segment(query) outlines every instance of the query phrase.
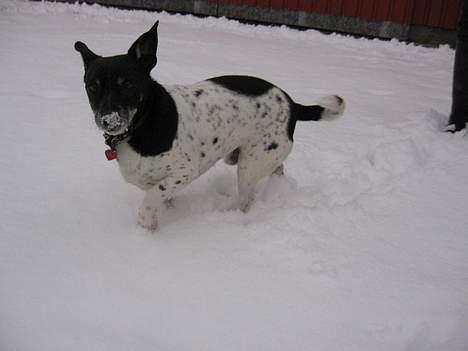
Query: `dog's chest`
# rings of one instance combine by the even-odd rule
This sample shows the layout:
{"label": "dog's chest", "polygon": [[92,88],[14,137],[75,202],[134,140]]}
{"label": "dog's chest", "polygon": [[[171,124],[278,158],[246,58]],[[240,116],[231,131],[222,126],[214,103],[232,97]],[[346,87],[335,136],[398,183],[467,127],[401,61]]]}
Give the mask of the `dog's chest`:
{"label": "dog's chest", "polygon": [[127,182],[135,185],[144,190],[146,190],[156,185],[161,180],[168,176],[171,172],[174,164],[179,164],[173,158],[170,152],[161,154],[153,157],[143,157],[129,146],[127,142],[123,142],[117,146],[118,162],[121,174]]}

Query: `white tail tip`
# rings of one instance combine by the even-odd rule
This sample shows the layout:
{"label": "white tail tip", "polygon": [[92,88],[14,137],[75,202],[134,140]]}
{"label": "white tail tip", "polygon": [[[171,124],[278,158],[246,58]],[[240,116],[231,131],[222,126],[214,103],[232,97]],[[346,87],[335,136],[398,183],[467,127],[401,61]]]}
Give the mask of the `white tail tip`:
{"label": "white tail tip", "polygon": [[343,115],[345,108],[345,104],[344,99],[336,95],[331,95],[322,97],[318,100],[317,104],[325,109],[322,114],[321,120],[326,121],[331,121],[336,119]]}

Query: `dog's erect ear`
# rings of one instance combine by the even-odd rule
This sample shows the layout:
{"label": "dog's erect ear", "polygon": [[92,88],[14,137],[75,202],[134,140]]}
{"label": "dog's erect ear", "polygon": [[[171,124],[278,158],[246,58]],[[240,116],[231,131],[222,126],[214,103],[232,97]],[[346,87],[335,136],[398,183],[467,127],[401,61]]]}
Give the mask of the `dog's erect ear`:
{"label": "dog's erect ear", "polygon": [[83,42],[77,41],[74,46],[75,50],[79,52],[81,54],[84,64],[85,71],[88,67],[89,67],[89,65],[96,59],[101,57],[97,55],[90,50]]}
{"label": "dog's erect ear", "polygon": [[157,29],[158,27],[159,21],[156,22],[149,31],[141,35],[133,44],[128,51],[128,54],[131,56],[145,68],[148,72],[152,70],[157,62],[156,51],[157,53],[158,37]]}

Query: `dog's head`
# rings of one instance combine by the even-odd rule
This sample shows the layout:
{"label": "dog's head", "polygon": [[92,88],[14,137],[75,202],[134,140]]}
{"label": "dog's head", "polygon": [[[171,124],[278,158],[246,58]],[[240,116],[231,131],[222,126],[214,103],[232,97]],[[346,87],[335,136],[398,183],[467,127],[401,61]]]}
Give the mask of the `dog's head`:
{"label": "dog's head", "polygon": [[82,42],[75,42],[75,48],[82,56],[85,71],[84,80],[89,101],[95,116],[96,125],[109,135],[118,135],[124,133],[131,125],[134,118],[146,97],[147,93],[152,82],[150,72],[156,64],[157,60],[156,55],[158,38],[157,33],[158,22],[156,22],[150,30],[139,37],[130,48],[127,54],[108,57],[102,57],[94,53]]}

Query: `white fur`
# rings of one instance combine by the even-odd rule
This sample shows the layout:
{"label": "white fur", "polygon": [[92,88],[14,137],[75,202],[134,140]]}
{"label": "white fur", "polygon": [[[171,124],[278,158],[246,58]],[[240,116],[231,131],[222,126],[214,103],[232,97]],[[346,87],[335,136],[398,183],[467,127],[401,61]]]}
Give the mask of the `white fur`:
{"label": "white fur", "polygon": [[335,95],[328,95],[330,96],[325,96],[321,98],[317,101],[317,104],[325,109],[325,110],[322,114],[321,120],[326,121],[332,121],[340,117],[343,113],[345,109],[345,104],[342,99]]}

